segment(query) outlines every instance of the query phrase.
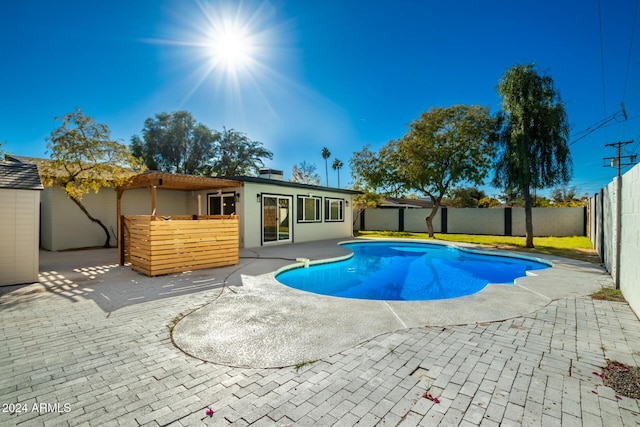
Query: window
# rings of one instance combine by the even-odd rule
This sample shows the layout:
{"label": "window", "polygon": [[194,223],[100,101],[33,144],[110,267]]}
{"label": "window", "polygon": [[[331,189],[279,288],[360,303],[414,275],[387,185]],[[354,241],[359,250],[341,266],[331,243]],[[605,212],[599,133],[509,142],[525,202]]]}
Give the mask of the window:
{"label": "window", "polygon": [[225,193],[218,195],[208,195],[208,215],[227,215],[236,214],[235,197],[235,193]]}
{"label": "window", "polygon": [[325,198],[325,221],[329,222],[334,221],[343,221],[344,219],[343,215],[344,209],[344,199],[335,199]]}
{"label": "window", "polygon": [[298,222],[321,222],[321,198],[317,197],[309,196],[298,196],[297,203],[297,218]]}

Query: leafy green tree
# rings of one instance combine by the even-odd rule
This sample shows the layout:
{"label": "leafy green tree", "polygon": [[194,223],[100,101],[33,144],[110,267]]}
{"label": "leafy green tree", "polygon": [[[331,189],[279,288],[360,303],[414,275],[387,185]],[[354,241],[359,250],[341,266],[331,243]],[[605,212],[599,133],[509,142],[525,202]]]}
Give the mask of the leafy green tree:
{"label": "leafy green tree", "polygon": [[551,200],[543,196],[537,196],[533,198],[533,207],[552,207]]}
{"label": "leafy green tree", "polygon": [[392,140],[380,149],[379,153],[371,151],[369,146],[364,146],[362,150],[358,152],[354,152],[349,162],[352,177],[354,180],[354,187],[363,188],[367,188],[372,192],[382,194],[389,197],[403,197],[401,196],[411,189],[393,173],[394,169],[394,165],[398,163],[396,147],[398,141]]}
{"label": "leafy green tree", "polygon": [[158,113],[153,117],[145,120],[141,138],[136,135],[131,138],[131,150],[134,155],[142,158],[149,169],[170,172],[189,174],[202,174],[206,172],[208,164],[214,155],[215,145],[221,135],[200,123],[197,123],[190,113],[186,111],[178,111],[170,113]]}
{"label": "leafy green tree", "polygon": [[91,191],[97,193],[101,188],[108,187],[114,188],[124,184],[127,180],[141,171],[143,167],[140,160],[131,154],[127,146],[111,139],[108,125],[95,123],[92,118],[83,114],[79,108],[73,113],[65,114],[61,119],[62,125],[53,130],[48,138],[47,150],[50,154],[50,160],[41,162],[39,166],[42,181],[44,186],[58,185],[64,189],[68,198],[73,201],[90,220],[102,228],[106,237],[104,247],[110,247],[110,232],[100,219],[92,216],[82,202],[83,196]]}
{"label": "leafy green tree", "polygon": [[353,195],[353,204],[354,210],[353,221],[353,225],[355,225],[360,216],[361,212],[368,208],[375,208],[379,205],[384,202],[384,197],[367,187],[361,187],[357,185],[353,185],[353,190],[359,191],[362,193]]}
{"label": "leafy green tree", "polygon": [[478,202],[478,207],[481,208],[493,208],[501,205],[501,201],[497,199],[492,197],[482,197]]}
{"label": "leafy green tree", "polygon": [[213,151],[213,158],[210,163],[202,168],[207,175],[232,176],[239,176],[243,175],[252,176],[256,176],[260,168],[264,166],[263,159],[273,159],[273,153],[265,148],[261,142],[250,140],[244,133],[231,129],[224,128],[215,145]]}
{"label": "leafy green tree", "polygon": [[498,196],[500,200],[504,201],[505,205],[510,206],[520,206],[520,201],[522,198],[522,208],[524,205],[523,199],[524,200],[517,190],[515,190],[512,188],[504,188],[503,192]]}
{"label": "leafy green tree", "polygon": [[[553,189],[551,195],[551,201],[553,202],[553,206],[564,207],[574,207],[585,206],[585,197],[583,196],[580,198],[577,197],[577,190],[575,186],[570,187],[565,185],[564,186],[560,186]],[[586,199],[588,202],[588,194]]]}
{"label": "leafy green tree", "polygon": [[514,189],[523,195],[525,203],[526,248],[534,248],[533,239],[532,209],[533,203],[532,190],[547,188],[568,182],[572,172],[572,164],[568,146],[569,126],[563,103],[551,77],[539,74],[534,65],[516,65],[505,72],[496,88],[502,99],[502,106],[505,122],[500,139],[500,151],[496,165],[495,186]]}
{"label": "leafy green tree", "polygon": [[319,185],[321,180],[319,175],[316,171],[316,165],[312,163],[307,163],[306,161],[302,161],[299,165],[294,165],[292,169],[292,178],[288,181],[293,182],[314,185]]}
{"label": "leafy green tree", "polygon": [[487,196],[484,191],[480,190],[476,187],[459,187],[451,190],[451,198],[449,201],[449,206],[457,208],[475,208],[479,207],[479,201]]}
{"label": "leafy green tree", "polygon": [[335,171],[337,171],[338,181],[338,188],[340,188],[340,168],[341,170],[343,166],[343,162],[340,160],[336,158],[335,158],[332,164],[332,169]]}
{"label": "leafy green tree", "polygon": [[433,220],[441,205],[442,200],[455,185],[462,183],[481,185],[492,164],[495,150],[499,120],[491,116],[488,107],[457,105],[456,106],[432,108],[411,123],[407,132],[402,139],[391,141],[381,149],[377,155],[369,151],[366,146],[361,152],[355,153],[351,163],[357,176],[361,176],[374,189],[393,188],[403,190],[413,190],[430,197],[435,204],[430,213],[425,219],[429,236],[434,238]]}
{"label": "leafy green tree", "polygon": [[327,147],[323,147],[322,152],[322,156],[325,161],[325,165],[326,183],[327,187],[329,186],[328,175],[328,159],[331,155],[331,154]]}

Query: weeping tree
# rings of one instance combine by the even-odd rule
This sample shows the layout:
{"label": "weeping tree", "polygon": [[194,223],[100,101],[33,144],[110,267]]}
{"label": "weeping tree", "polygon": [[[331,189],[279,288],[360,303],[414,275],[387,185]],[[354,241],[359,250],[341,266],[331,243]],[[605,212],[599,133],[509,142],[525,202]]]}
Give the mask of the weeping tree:
{"label": "weeping tree", "polygon": [[93,122],[92,118],[83,114],[79,108],[74,113],[69,113],[61,117],[62,125],[52,131],[48,138],[47,150],[50,155],[50,159],[39,164],[40,175],[44,186],[58,185],[64,189],[68,198],[75,203],[88,219],[102,228],[106,237],[104,247],[110,247],[110,233],[104,223],[89,212],[82,202],[83,196],[92,191],[96,193],[102,188],[117,187],[123,184],[131,177],[139,173],[143,167],[141,161],[131,154],[127,146],[111,139],[108,125]]}
{"label": "weeping tree", "polygon": [[533,248],[533,234],[532,211],[533,202],[532,191],[568,183],[572,172],[572,164],[568,145],[569,125],[563,103],[551,77],[538,72],[533,64],[512,66],[502,77],[496,89],[501,96],[504,124],[499,140],[499,154],[497,159],[494,185],[515,190],[523,196],[525,203],[526,247]]}
{"label": "weeping tree", "polygon": [[351,164],[352,169],[366,181],[368,185],[389,194],[389,190],[395,190],[395,193],[413,190],[430,197],[434,205],[425,222],[430,237],[434,237],[433,219],[441,206],[442,199],[457,185],[464,183],[481,185],[493,162],[499,122],[498,118],[491,116],[488,108],[479,106],[456,105],[448,107],[431,108],[410,124],[407,132],[402,139],[389,141],[377,154],[373,153],[366,147],[360,152],[354,154]]}

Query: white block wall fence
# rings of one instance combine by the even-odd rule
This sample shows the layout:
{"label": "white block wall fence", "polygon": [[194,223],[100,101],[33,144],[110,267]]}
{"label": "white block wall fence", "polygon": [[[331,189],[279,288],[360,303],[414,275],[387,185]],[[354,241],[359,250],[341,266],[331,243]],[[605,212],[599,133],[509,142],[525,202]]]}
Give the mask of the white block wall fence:
{"label": "white block wall fence", "polygon": [[[433,219],[434,230],[438,233],[520,236],[525,236],[525,208],[502,208],[490,209],[468,208],[441,208]],[[587,236],[587,207],[575,207],[573,208],[532,208],[534,236]],[[378,230],[393,231],[426,232],[426,223],[425,218],[429,215],[430,209],[395,209],[364,209],[355,225],[355,230]]]}
{"label": "white block wall fence", "polygon": [[612,182],[591,198],[589,206],[591,214],[589,224],[591,240],[607,269],[620,289],[636,315],[640,315],[640,165],[637,165],[620,177],[616,177]]}

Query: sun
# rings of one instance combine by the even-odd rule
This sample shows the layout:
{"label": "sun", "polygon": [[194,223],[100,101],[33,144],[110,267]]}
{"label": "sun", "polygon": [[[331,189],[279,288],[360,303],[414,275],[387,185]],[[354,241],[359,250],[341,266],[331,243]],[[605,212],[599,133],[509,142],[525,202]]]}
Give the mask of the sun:
{"label": "sun", "polygon": [[232,73],[237,73],[243,70],[247,70],[255,60],[256,46],[253,36],[245,29],[233,24],[223,22],[221,28],[214,28],[210,34],[207,44],[212,68],[215,69],[221,67],[225,72]]}
{"label": "sun", "polygon": [[171,46],[172,65],[177,72],[185,77],[172,87],[180,96],[180,103],[185,103],[197,93],[215,93],[216,99],[225,101],[225,105],[240,104],[245,97],[255,97],[272,89],[284,79],[276,70],[283,64],[288,63],[292,23],[282,18],[275,7],[268,0],[195,0],[187,7],[173,10],[167,27],[162,29],[163,37],[146,39],[147,42]]}

